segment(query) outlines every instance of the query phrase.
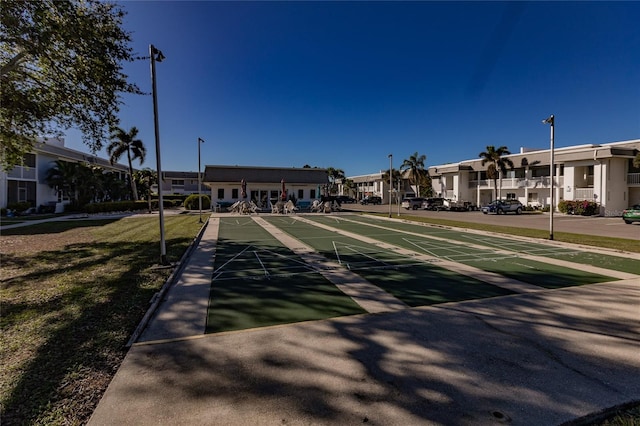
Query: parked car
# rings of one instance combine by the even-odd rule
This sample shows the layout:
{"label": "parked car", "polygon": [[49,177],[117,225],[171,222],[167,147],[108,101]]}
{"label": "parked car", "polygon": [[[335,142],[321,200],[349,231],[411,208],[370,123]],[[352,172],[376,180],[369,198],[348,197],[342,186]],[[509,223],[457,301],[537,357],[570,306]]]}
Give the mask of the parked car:
{"label": "parked car", "polygon": [[506,200],[497,200],[492,202],[486,206],[482,207],[482,212],[485,214],[492,213],[501,214],[505,214],[511,212],[517,214],[521,214],[524,208],[522,204],[517,200],[511,199]]}
{"label": "parked car", "polygon": [[353,198],[348,196],[342,195],[341,196],[337,196],[335,199],[337,202],[341,204],[344,203],[351,204],[349,203],[354,203],[357,201]]}
{"label": "parked car", "polygon": [[434,197],[436,198],[428,198],[424,200],[421,207],[426,210],[433,210],[437,211],[446,209],[444,205],[444,198],[440,198]]}
{"label": "parked car", "polygon": [[367,196],[363,198],[360,203],[363,205],[370,204],[378,205],[382,203],[382,201],[381,197],[377,196]]}
{"label": "parked car", "polygon": [[401,206],[406,209],[409,210],[409,209],[416,210],[422,207],[422,203],[426,200],[424,198],[420,197],[409,197],[411,198],[406,198],[402,200]]}
{"label": "parked car", "polygon": [[626,224],[631,224],[634,222],[640,222],[640,204],[636,204],[627,209],[623,210],[622,218]]}

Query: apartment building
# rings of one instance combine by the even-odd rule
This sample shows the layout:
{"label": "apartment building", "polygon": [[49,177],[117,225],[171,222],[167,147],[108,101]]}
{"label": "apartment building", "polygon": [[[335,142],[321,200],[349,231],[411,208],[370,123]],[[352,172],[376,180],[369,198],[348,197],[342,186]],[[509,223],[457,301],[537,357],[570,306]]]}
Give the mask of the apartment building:
{"label": "apartment building", "polygon": [[[633,204],[640,203],[640,169],[633,167],[633,160],[640,149],[640,139],[619,142],[582,145],[554,149],[554,170],[551,172],[551,149],[531,149],[521,148],[519,153],[506,156],[515,166],[497,180],[497,195],[494,195],[494,180],[486,178],[488,163],[483,166],[480,158],[455,163],[432,166],[428,168],[434,193],[445,198],[456,200],[472,201],[480,205],[485,205],[495,198],[512,198],[521,201],[524,205],[537,206],[556,206],[562,200],[587,200],[597,202],[600,206],[600,214],[607,216],[620,216],[623,210]],[[554,189],[554,200],[551,199],[552,181]]]}
{"label": "apartment building", "polygon": [[101,158],[65,147],[64,138],[47,138],[38,140],[34,145],[32,152],[25,155],[22,164],[7,172],[0,171],[0,207],[5,208],[10,204],[21,202],[27,202],[33,207],[49,204],[56,204],[56,211],[63,211],[63,205],[69,202],[68,194],[50,187],[45,180],[49,169],[53,167],[56,160],[87,164],[93,166],[98,166],[106,170],[119,173],[120,179],[125,180],[128,170],[126,166],[118,164],[111,165],[109,160]]}

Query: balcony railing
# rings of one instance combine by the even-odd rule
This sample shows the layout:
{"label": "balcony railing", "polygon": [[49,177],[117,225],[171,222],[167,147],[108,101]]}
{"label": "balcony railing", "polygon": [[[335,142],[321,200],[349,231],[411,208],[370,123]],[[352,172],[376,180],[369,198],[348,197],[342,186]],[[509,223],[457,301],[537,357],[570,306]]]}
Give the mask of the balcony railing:
{"label": "balcony railing", "polygon": [[[548,188],[550,185],[550,181],[549,177],[536,177],[527,179],[523,178],[506,178],[501,180],[503,181],[498,180],[497,185],[504,189],[515,189],[528,187],[529,188]],[[490,179],[485,179],[483,180],[477,180],[469,181],[469,188],[477,188],[478,186],[482,189],[492,189],[494,186],[494,181]],[[564,176],[554,178],[554,185],[558,187],[562,186],[564,182]]]}
{"label": "balcony railing", "polygon": [[629,173],[627,176],[627,183],[630,185],[640,185],[640,173]]}
{"label": "balcony railing", "polygon": [[594,195],[594,189],[592,188],[575,188],[574,199],[577,200],[592,200]]}

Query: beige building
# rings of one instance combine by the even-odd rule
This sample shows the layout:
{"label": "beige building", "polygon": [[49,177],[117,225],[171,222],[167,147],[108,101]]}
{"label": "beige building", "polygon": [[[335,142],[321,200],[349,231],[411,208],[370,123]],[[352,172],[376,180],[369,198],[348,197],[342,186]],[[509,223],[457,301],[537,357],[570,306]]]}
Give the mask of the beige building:
{"label": "beige building", "polygon": [[[299,205],[305,206],[321,196],[324,192],[328,183],[327,169],[317,168],[290,168],[212,165],[206,165],[202,181],[204,185],[208,187],[212,202],[212,206],[227,207],[236,202],[243,200],[255,202],[258,207],[271,210],[272,204],[283,198],[283,191],[285,199],[295,199]],[[243,194],[243,180],[245,185]]]}

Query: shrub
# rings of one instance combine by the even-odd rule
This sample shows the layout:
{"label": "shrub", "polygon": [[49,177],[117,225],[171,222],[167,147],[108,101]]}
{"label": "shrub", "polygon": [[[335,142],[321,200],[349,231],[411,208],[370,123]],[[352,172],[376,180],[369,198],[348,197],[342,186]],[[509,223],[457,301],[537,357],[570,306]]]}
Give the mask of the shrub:
{"label": "shrub", "polygon": [[[191,210],[195,210],[199,209],[199,203],[198,199],[199,195],[197,194],[192,194],[185,199],[184,204],[185,209]],[[209,196],[203,194],[201,195],[202,201],[202,209],[207,210],[211,207],[211,202]]]}
{"label": "shrub", "polygon": [[18,213],[23,212],[32,207],[31,203],[27,202],[18,202],[14,203],[11,203],[7,205],[7,209],[11,210]]}
{"label": "shrub", "polygon": [[131,211],[148,210],[148,202],[144,201],[118,201],[116,202],[92,203],[84,206],[84,212],[92,214],[97,213],[102,213],[124,211]]}
{"label": "shrub", "polygon": [[599,208],[597,203],[592,201],[586,200],[563,200],[558,203],[558,208],[561,213],[579,215],[586,216],[590,216],[598,214]]}

